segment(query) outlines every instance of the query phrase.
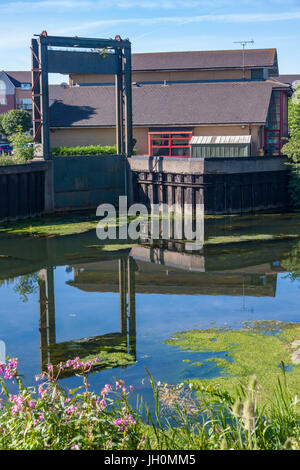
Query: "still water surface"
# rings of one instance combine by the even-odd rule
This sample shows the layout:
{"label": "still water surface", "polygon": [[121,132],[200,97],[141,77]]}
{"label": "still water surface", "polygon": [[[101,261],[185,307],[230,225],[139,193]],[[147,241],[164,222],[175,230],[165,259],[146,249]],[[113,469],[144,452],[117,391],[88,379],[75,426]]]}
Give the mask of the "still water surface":
{"label": "still water surface", "polygon": [[[300,323],[300,218],[292,214],[278,216],[274,215],[207,219],[205,223],[205,239],[203,248],[196,252],[185,251],[185,243],[147,244],[111,250],[111,246],[103,247],[94,232],[66,237],[41,238],[0,235],[0,356],[19,357],[20,369],[26,385],[34,385],[34,377],[51,362],[56,363],[78,355],[82,358],[104,354],[102,368],[89,376],[92,388],[99,392],[103,384],[112,382],[114,377],[122,378],[147,399],[150,393],[145,366],[157,381],[177,383],[189,378],[213,378],[222,373],[209,359],[213,353],[188,353],[164,343],[173,333],[197,328],[222,327],[240,328],[243,323],[256,320],[276,320]],[[70,376],[61,380],[68,389],[78,384],[78,378]],[[187,361],[191,357],[193,362],[198,361],[204,364],[201,368],[191,367]]]}

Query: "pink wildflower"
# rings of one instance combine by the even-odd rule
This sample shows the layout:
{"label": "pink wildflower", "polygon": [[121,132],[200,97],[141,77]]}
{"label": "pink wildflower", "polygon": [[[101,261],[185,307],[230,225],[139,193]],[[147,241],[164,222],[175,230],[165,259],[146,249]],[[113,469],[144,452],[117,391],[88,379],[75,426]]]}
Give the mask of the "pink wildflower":
{"label": "pink wildflower", "polygon": [[75,406],[73,405],[70,406],[70,407],[66,409],[66,413],[69,415],[73,414],[76,410]]}

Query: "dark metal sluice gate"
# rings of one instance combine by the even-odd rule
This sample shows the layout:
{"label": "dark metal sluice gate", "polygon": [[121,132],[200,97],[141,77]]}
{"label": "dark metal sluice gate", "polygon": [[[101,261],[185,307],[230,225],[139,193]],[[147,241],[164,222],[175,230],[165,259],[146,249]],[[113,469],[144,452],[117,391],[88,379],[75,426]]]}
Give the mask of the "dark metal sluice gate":
{"label": "dark metal sluice gate", "polygon": [[[108,74],[115,75],[116,119],[116,139],[117,155],[132,156],[133,143],[132,130],[132,105],[131,74],[131,44],[128,39],[122,40],[119,35],[114,39],[106,39],[50,36],[44,30],[40,35],[36,35],[37,39],[33,38],[31,42],[32,64],[32,89],[33,111],[33,129],[34,141],[37,145],[36,152],[46,160],[51,159],[49,136],[49,96],[48,73]],[[79,51],[75,48],[85,49],[88,51]],[[74,50],[63,50],[68,47]]]}

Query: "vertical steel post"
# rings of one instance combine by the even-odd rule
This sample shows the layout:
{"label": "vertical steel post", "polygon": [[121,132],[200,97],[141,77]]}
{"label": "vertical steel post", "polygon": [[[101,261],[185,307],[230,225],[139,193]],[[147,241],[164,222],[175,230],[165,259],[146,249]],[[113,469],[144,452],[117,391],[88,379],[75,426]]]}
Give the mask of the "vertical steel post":
{"label": "vertical steel post", "polygon": [[49,101],[48,78],[48,57],[47,44],[43,44],[43,38],[41,35],[39,38],[39,55],[41,63],[40,87],[41,93],[42,124],[42,145],[43,157],[46,161],[50,159],[49,130]]}
{"label": "vertical steel post", "polygon": [[41,361],[41,367],[43,371],[51,361],[51,345],[55,344],[56,340],[55,315],[54,279],[53,268],[39,270],[38,276],[39,296],[39,323],[40,339]]}
{"label": "vertical steel post", "polygon": [[48,304],[48,341],[49,345],[56,343],[56,337],[55,314],[55,306],[54,283],[54,270],[52,266],[51,268],[47,268],[46,288]]}
{"label": "vertical steel post", "polygon": [[136,293],[135,280],[135,262],[130,256],[128,259],[128,303],[129,325],[129,352],[136,360],[136,308],[135,297]]}
{"label": "vertical steel post", "polygon": [[32,39],[31,42],[32,64],[32,109],[33,131],[33,136],[36,143],[41,143],[41,136],[40,132],[42,124],[41,102],[40,95],[40,77],[41,71],[40,62],[38,41],[36,39]]}
{"label": "vertical steel post", "polygon": [[131,60],[131,46],[129,42],[129,45],[124,48],[124,64],[125,94],[125,153],[127,158],[132,156],[133,145],[132,124],[132,83]]}
{"label": "vertical steel post", "polygon": [[127,315],[126,288],[126,269],[125,260],[120,258],[119,263],[119,283],[120,305],[120,316],[121,332],[122,336],[127,337]]}
{"label": "vertical steel post", "polygon": [[116,107],[116,140],[117,154],[119,155],[124,154],[124,147],[123,124],[123,56],[121,48],[117,48],[116,51],[118,66],[118,71],[115,77],[115,85]]}

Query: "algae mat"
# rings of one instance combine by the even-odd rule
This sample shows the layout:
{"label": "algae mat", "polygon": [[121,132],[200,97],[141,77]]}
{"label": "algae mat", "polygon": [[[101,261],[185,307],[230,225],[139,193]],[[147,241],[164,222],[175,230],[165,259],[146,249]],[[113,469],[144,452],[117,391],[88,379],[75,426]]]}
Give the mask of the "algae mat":
{"label": "algae mat", "polygon": [[[197,329],[173,334],[166,342],[170,346],[177,347],[183,352],[192,353],[211,353],[209,358],[200,362],[189,362],[187,366],[198,367],[204,367],[215,363],[215,373],[213,378],[201,380],[197,379],[189,380],[198,385],[218,385],[232,393],[237,385],[242,384],[247,385],[250,376],[256,375],[259,383],[263,390],[267,393],[273,391],[281,374],[281,361],[285,363],[287,381],[290,391],[299,395],[300,391],[300,323],[289,323],[273,321],[255,322],[251,324],[244,324],[240,330],[235,330],[224,328]],[[222,353],[222,357],[216,357]]]}

